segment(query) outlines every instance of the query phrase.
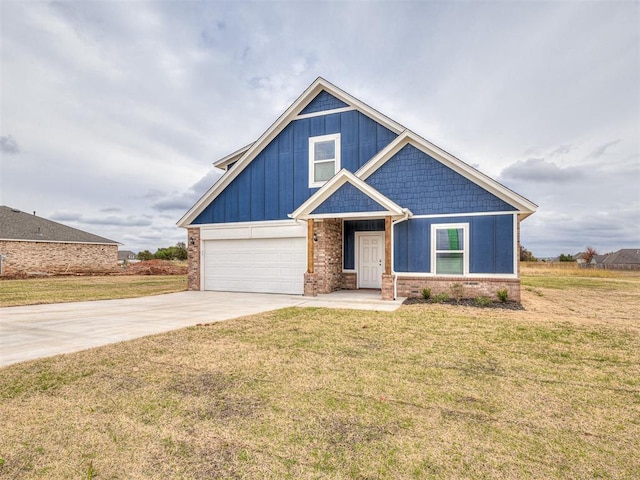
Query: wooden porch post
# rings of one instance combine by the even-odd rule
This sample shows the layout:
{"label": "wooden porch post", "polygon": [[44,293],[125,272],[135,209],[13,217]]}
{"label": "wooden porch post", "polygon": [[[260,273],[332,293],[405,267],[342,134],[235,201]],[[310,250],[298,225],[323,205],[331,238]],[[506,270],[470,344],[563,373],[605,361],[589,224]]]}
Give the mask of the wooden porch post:
{"label": "wooden porch post", "polygon": [[391,272],[391,257],[392,253],[391,244],[391,232],[392,220],[391,216],[386,216],[385,219],[385,274],[390,276]]}
{"label": "wooden porch post", "polygon": [[307,222],[307,273],[314,273],[314,241],[313,237],[314,233],[314,219],[308,219]]}

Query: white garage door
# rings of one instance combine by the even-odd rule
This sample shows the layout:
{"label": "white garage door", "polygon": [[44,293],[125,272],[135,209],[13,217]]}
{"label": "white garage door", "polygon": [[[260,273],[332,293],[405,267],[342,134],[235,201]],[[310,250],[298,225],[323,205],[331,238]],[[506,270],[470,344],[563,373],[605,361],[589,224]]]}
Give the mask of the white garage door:
{"label": "white garage door", "polygon": [[248,292],[303,294],[304,273],[306,269],[306,238],[252,238],[254,239],[204,240],[204,290]]}

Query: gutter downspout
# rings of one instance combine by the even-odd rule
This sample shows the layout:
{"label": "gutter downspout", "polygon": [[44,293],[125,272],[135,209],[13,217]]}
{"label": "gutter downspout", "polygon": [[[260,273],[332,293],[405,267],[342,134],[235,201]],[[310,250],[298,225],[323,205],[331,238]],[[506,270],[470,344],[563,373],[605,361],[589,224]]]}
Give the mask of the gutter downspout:
{"label": "gutter downspout", "polygon": [[398,278],[395,271],[394,258],[393,252],[395,248],[394,236],[395,226],[396,225],[403,222],[407,220],[412,213],[409,209],[404,208],[403,211],[404,215],[401,219],[392,222],[391,229],[391,240],[392,244],[391,261],[391,272],[394,276],[393,295],[395,301],[397,298],[397,282]]}

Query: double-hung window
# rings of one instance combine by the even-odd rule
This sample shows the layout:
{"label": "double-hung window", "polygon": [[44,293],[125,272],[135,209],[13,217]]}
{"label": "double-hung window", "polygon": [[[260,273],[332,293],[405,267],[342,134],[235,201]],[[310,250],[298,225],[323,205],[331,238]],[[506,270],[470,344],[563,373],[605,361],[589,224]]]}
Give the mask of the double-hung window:
{"label": "double-hung window", "polygon": [[469,259],[468,246],[469,241],[468,230],[468,224],[438,224],[431,227],[431,240],[432,250],[431,258],[432,272],[438,275],[464,275],[468,274]]}
{"label": "double-hung window", "polygon": [[333,134],[314,137],[309,138],[309,187],[313,188],[322,186],[340,170],[340,134]]}

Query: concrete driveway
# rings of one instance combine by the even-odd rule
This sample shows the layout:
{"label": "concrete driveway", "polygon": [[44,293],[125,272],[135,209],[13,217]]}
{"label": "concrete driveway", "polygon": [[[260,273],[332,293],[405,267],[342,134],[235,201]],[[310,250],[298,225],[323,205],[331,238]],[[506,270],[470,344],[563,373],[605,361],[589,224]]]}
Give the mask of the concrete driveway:
{"label": "concrete driveway", "polygon": [[292,306],[308,306],[392,311],[399,307],[401,299],[392,303],[379,301],[379,292],[373,295],[337,292],[312,298],[292,295],[216,292],[197,292],[187,291],[177,293],[130,299],[96,301],[0,308],[0,366],[64,353],[68,353],[204,323],[215,322]]}

